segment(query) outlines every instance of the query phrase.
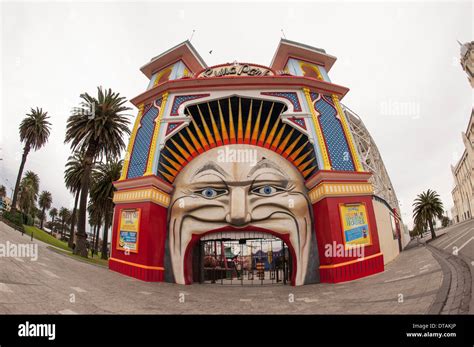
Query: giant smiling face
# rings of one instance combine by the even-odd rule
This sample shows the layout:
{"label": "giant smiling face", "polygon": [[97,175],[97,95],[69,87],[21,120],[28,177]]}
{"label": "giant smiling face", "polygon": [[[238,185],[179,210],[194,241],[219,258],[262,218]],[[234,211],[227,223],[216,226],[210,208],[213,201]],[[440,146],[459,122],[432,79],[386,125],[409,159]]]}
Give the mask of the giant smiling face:
{"label": "giant smiling face", "polygon": [[[303,178],[297,169],[292,164],[275,152],[261,147],[239,144],[211,149],[192,160],[177,176],[174,183],[175,189],[169,211],[169,254],[175,282],[181,284],[185,284],[185,259],[190,243],[194,237],[222,228],[233,230],[238,238],[239,230],[250,230],[254,227],[270,231],[275,235],[287,240],[296,260],[295,285],[302,285],[305,281],[311,244],[312,223],[310,204],[307,196]],[[251,153],[247,157],[253,160],[229,160],[223,153]]]}

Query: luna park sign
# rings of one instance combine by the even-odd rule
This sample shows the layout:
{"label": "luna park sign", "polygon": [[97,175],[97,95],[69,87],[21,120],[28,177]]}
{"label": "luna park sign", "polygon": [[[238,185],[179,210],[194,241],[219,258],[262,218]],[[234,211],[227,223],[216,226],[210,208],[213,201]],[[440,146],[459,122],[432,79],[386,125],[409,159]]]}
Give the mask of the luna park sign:
{"label": "luna park sign", "polygon": [[252,77],[273,76],[274,74],[271,70],[266,68],[254,65],[246,64],[230,64],[223,66],[211,67],[202,72],[198,76],[198,78],[205,77],[216,77],[237,76]]}

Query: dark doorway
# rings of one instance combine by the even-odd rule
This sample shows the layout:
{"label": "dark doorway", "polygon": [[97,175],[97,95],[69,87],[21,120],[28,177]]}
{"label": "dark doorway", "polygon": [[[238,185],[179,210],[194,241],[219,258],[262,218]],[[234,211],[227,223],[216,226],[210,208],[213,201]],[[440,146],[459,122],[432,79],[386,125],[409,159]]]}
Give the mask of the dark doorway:
{"label": "dark doorway", "polygon": [[205,284],[232,285],[282,285],[291,283],[292,269],[292,259],[289,248],[282,240],[270,234],[256,233],[247,233],[243,235],[236,233],[235,237],[229,233],[217,233],[213,235],[207,235],[196,244],[193,250],[193,282]]}

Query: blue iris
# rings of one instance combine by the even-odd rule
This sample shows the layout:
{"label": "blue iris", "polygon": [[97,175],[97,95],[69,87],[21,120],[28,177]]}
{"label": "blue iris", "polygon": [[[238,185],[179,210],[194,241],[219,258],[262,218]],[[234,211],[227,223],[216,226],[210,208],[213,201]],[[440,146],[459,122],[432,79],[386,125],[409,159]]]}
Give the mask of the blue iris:
{"label": "blue iris", "polygon": [[267,186],[263,187],[263,193],[269,195],[267,194],[271,194],[273,191],[272,192],[272,187],[270,186]]}
{"label": "blue iris", "polygon": [[212,198],[216,196],[217,195],[217,191],[215,189],[209,188],[207,188],[202,191],[202,195],[207,198]]}
{"label": "blue iris", "polygon": [[252,192],[258,195],[266,196],[270,196],[275,194],[276,193],[282,189],[278,189],[273,186],[269,185],[265,185],[265,186],[258,187],[252,190]]}

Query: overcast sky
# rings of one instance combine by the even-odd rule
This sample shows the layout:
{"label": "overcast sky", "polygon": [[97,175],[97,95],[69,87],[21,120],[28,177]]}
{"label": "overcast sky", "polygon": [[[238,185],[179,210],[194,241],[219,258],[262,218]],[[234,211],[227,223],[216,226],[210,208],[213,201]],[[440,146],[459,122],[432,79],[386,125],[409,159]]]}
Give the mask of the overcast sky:
{"label": "overcast sky", "polygon": [[[418,193],[429,188],[439,192],[447,210],[453,206],[451,194],[453,182],[450,166],[458,160],[463,150],[461,132],[466,130],[472,106],[472,91],[459,62],[459,41],[465,42],[473,39],[473,9],[471,1],[435,2],[396,2],[380,4],[373,2],[260,3],[242,2],[238,3],[120,2],[1,2],[1,64],[0,183],[7,187],[9,196],[14,185],[22,151],[18,133],[18,125],[31,107],[41,107],[51,115],[52,131],[48,144],[39,151],[30,153],[25,169],[35,171],[40,177],[40,189],[52,191],[54,207],[73,207],[73,199],[63,185],[64,165],[70,153],[69,147],[63,143],[67,118],[72,107],[77,106],[81,92],[95,93],[96,86],[109,87],[130,99],[144,91],[148,80],[138,69],[155,56],[190,37],[195,29],[192,43],[208,65],[237,61],[269,65],[284,30],[287,39],[322,48],[338,58],[329,74],[333,82],[351,88],[343,102],[361,117],[378,146],[401,204],[403,220],[411,226],[412,202]],[[408,113],[397,112],[400,106],[409,107]]]}

